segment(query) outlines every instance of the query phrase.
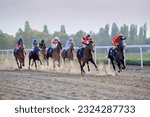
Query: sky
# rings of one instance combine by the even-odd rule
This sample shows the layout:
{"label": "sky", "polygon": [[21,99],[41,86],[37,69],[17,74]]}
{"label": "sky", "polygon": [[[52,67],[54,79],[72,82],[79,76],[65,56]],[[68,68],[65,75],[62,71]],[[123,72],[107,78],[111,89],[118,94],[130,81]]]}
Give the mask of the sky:
{"label": "sky", "polygon": [[124,24],[126,24],[129,26],[132,24],[137,24],[138,28],[144,24],[146,22],[148,27],[148,31],[147,35],[150,36],[150,12],[149,14],[150,8],[150,0],[0,0],[0,28],[3,32],[14,35],[18,31],[18,27],[19,28],[25,29],[24,28],[25,21],[29,21],[31,28],[41,31],[43,30],[43,25],[47,25],[50,33],[53,33],[55,31],[59,31],[62,24],[65,25],[66,31],[69,34],[75,34],[77,31],[82,30],[88,33],[92,30],[93,31],[97,33],[99,31],[100,27],[104,27],[106,24],[110,24],[110,26],[111,26],[113,22],[117,23],[119,27]]}

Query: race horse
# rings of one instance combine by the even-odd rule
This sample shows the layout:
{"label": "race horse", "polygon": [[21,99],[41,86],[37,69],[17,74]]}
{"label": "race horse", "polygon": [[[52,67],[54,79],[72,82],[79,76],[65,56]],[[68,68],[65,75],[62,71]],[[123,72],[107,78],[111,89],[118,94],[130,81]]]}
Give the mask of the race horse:
{"label": "race horse", "polygon": [[46,51],[46,47],[42,47],[40,51],[39,52],[39,57],[42,62],[43,66],[45,62],[47,63]]}
{"label": "race horse", "polygon": [[114,70],[116,71],[115,63],[116,63],[119,69],[118,72],[121,72],[123,68],[124,70],[126,67],[124,61],[124,50],[126,45],[125,41],[120,41],[119,45],[115,47],[111,47],[109,50],[108,55],[108,57],[110,60]]}
{"label": "race horse", "polygon": [[66,59],[70,61],[70,62],[73,61],[73,57],[74,59],[73,54],[74,46],[74,42],[72,40],[70,47],[67,51],[64,49],[63,50],[61,54],[62,57],[65,64],[65,61]]}
{"label": "race horse", "polygon": [[77,57],[80,67],[81,71],[81,75],[85,74],[85,72],[83,68],[87,62],[88,71],[90,71],[89,65],[89,61],[95,66],[96,70],[98,70],[97,66],[94,61],[93,58],[92,53],[94,45],[93,41],[89,41],[89,42],[86,46],[85,48],[81,48],[77,50]]}
{"label": "race horse", "polygon": [[53,61],[53,68],[55,71],[56,65],[55,67],[55,62],[58,61],[58,62],[57,66],[60,67],[60,52],[62,48],[62,43],[60,42],[58,42],[57,47],[53,49],[50,47],[47,51],[46,58],[47,56],[47,65],[49,65],[49,57],[51,57]]}
{"label": "race horse", "polygon": [[25,52],[23,47],[21,47],[17,50],[14,50],[14,55],[19,69],[22,69],[22,66],[25,66]]}
{"label": "race horse", "polygon": [[[29,54],[29,65],[28,69],[30,69],[30,64],[32,67],[34,62],[35,63],[35,67],[37,71],[37,65],[36,61],[40,61],[41,66],[42,64],[40,57],[39,59],[39,54],[35,51],[30,51]],[[33,60],[32,63],[31,65],[31,60]]]}

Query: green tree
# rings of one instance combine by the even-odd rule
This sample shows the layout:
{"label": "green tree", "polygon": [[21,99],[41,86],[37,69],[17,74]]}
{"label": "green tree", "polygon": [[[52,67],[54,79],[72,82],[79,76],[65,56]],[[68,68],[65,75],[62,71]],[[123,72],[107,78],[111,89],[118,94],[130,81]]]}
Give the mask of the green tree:
{"label": "green tree", "polygon": [[139,36],[138,34],[139,39],[139,43],[141,44],[145,41],[143,40],[144,38],[144,27],[142,25],[139,30]]}
{"label": "green tree", "polygon": [[99,45],[110,45],[111,43],[111,39],[109,34],[109,30],[110,28],[108,23],[107,25],[106,23],[105,28],[100,28],[98,35],[99,35],[99,42],[98,40]]}
{"label": "green tree", "polygon": [[49,34],[49,32],[47,26],[48,25],[44,25],[44,27],[43,32],[47,34]]}
{"label": "green tree", "polygon": [[16,34],[17,39],[18,37],[22,37],[23,35],[23,30],[20,28],[19,28],[17,33]]}
{"label": "green tree", "polygon": [[120,33],[124,35],[128,40],[129,36],[129,28],[125,23],[124,25],[120,27]]}
{"label": "green tree", "polygon": [[104,28],[100,28],[99,33],[99,38],[100,40],[98,42],[99,45],[105,45],[105,38],[104,40],[105,36],[105,29]]}
{"label": "green tree", "polygon": [[86,32],[85,32],[81,30],[79,31],[75,34],[74,40],[77,47],[78,46],[82,46],[81,39],[85,34],[86,36]]}
{"label": "green tree", "polygon": [[64,25],[61,25],[61,29],[60,32],[66,34],[66,30]]}
{"label": "green tree", "polygon": [[0,30],[0,34],[3,34],[2,30]]}
{"label": "green tree", "polygon": [[25,22],[24,31],[26,32],[30,32],[31,30],[30,26],[28,21]]}
{"label": "green tree", "polygon": [[144,39],[147,39],[147,35],[146,37],[147,31],[147,23],[145,23],[143,29],[144,27]]}
{"label": "green tree", "polygon": [[119,33],[119,29],[116,23],[114,23],[112,24],[111,33],[111,37],[113,37]]}
{"label": "green tree", "polygon": [[137,44],[136,40],[137,41],[138,41],[137,32],[137,25],[135,24],[131,24],[130,29],[130,36],[129,43],[132,44]]}
{"label": "green tree", "polygon": [[15,48],[15,38],[14,37],[9,35],[5,33],[1,33],[0,36],[0,49],[11,49]]}

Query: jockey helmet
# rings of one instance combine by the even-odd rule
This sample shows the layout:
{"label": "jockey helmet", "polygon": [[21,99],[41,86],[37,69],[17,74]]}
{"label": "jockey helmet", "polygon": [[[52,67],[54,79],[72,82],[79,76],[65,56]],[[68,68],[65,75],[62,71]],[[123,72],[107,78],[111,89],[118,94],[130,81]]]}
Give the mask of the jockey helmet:
{"label": "jockey helmet", "polygon": [[23,41],[22,38],[19,38],[19,42],[22,42]]}
{"label": "jockey helmet", "polygon": [[92,35],[88,34],[87,33],[86,38],[91,37],[91,36]]}
{"label": "jockey helmet", "polygon": [[72,36],[71,38],[69,38],[70,41],[74,41],[73,40]]}
{"label": "jockey helmet", "polygon": [[59,37],[57,35],[54,39],[59,41]]}
{"label": "jockey helmet", "polygon": [[42,39],[41,43],[44,43],[44,39]]}
{"label": "jockey helmet", "polygon": [[37,42],[35,38],[33,42],[36,43]]}
{"label": "jockey helmet", "polygon": [[121,34],[118,34],[119,37],[123,37],[123,34],[119,33]]}

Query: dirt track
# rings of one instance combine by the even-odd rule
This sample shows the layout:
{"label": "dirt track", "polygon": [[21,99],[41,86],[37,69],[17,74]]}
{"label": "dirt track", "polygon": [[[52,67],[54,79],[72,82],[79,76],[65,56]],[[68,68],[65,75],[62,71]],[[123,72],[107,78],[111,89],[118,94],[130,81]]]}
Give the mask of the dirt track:
{"label": "dirt track", "polygon": [[[53,71],[47,72],[43,71],[27,70],[0,70],[0,99],[45,99],[70,99],[99,99],[97,100],[106,99],[150,99],[150,76],[149,72],[148,72],[143,75],[140,74],[134,75],[135,73],[130,70],[130,74],[128,74],[128,70],[125,71],[117,76],[108,76],[110,75],[102,76],[98,76],[90,74],[88,74],[83,77],[80,74],[64,73]],[[140,73],[142,71],[138,70],[140,71],[136,71],[136,73]]]}

